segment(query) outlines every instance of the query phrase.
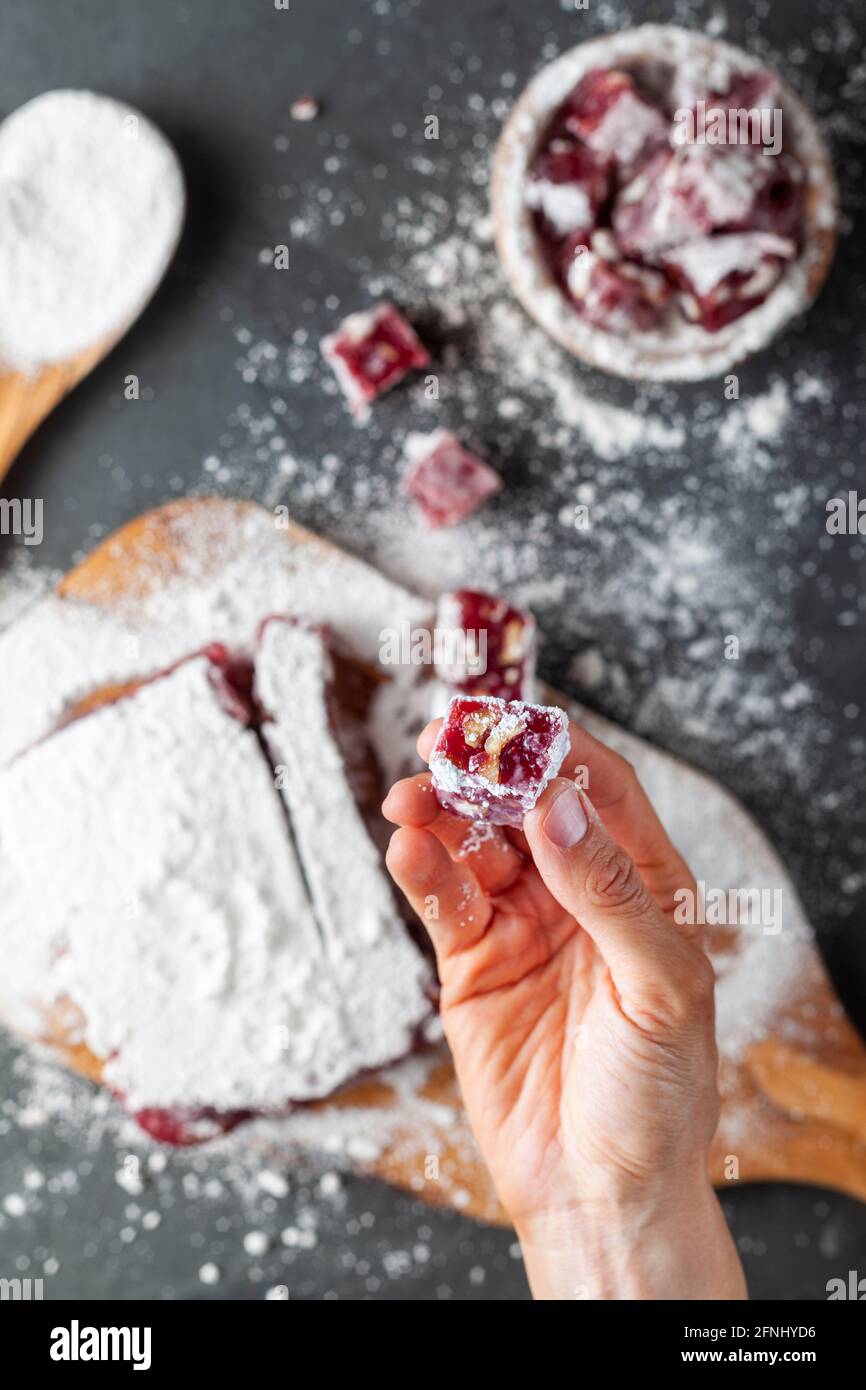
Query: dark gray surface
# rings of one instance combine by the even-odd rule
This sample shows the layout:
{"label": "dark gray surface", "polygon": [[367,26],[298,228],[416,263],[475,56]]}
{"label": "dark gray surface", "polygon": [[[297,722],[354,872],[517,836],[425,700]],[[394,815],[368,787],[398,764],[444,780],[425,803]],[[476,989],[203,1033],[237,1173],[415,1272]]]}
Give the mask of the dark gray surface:
{"label": "dark gray surface", "polygon": [[[429,177],[446,200],[464,184],[474,140],[492,138],[496,122],[470,115],[469,92],[493,96],[507,67],[521,85],[549,52],[619,23],[651,18],[698,24],[720,12],[716,4],[600,4],[576,14],[554,0],[393,0],[292,0],[289,13],[276,12],[269,0],[96,0],[58,5],[45,0],[6,0],[0,21],[1,114],[51,86],[90,86],[137,104],[159,123],[178,147],[190,188],[189,222],[176,263],[154,305],[110,359],[59,409],[21,455],[8,490],[46,500],[46,539],[38,560],[64,568],[99,536],[145,508],[203,484],[202,459],[239,448],[238,404],[264,414],[273,388],[239,376],[235,325],[280,345],[301,324],[315,337],[364,299],[358,283],[400,255],[382,239],[382,216],[403,191],[415,197]],[[52,1258],[49,1294],[88,1297],[259,1297],[270,1284],[288,1284],[292,1297],[507,1298],[526,1296],[510,1236],[429,1211],[379,1186],[351,1180],[339,1200],[320,1206],[318,1245],[309,1251],[279,1245],[261,1260],[243,1253],[241,1235],[252,1228],[280,1232],[307,1201],[303,1184],[270,1212],[229,1185],[213,1198],[184,1196],[181,1175],[210,1160],[170,1160],[168,1175],[133,1198],[115,1183],[116,1142],[92,1133],[83,1159],[80,1122],[21,1131],[0,1120],[0,1195],[20,1191],[28,1163],[49,1179],[24,1218],[0,1217],[0,1274],[38,1274]],[[808,679],[821,715],[814,750],[794,769],[782,751],[797,735],[798,712],[779,711],[780,742],[751,743],[724,703],[712,738],[666,712],[643,717],[641,731],[712,771],[741,796],[767,828],[795,875],[842,993],[861,1028],[866,1026],[866,950],[862,938],[864,720],[858,707],[864,686],[862,543],[824,544],[820,500],[797,528],[773,529],[774,478],[735,474],[694,447],[690,458],[660,460],[642,490],[659,502],[690,492],[738,542],[743,564],[773,598],[766,644],[752,656],[752,678],[766,678],[771,698],[800,676]],[[832,123],[847,213],[855,221],[818,309],[778,345],[740,371],[743,395],[763,390],[774,369],[789,379],[805,357],[834,381],[833,406],[813,409],[813,428],[786,442],[785,487],[801,481],[827,496],[857,485],[863,458],[863,245],[861,228],[863,80],[852,80],[866,19],[855,1],[728,5],[728,37],[795,61],[798,45],[808,52],[806,87],[825,116],[843,95],[846,117]],[[725,1201],[756,1297],[821,1298],[828,1278],[866,1265],[866,1208],[817,1190],[775,1187],[738,1190]],[[614,617],[581,606],[578,589],[539,607],[548,642],[544,674],[569,689],[568,657],[591,638],[616,657],[630,678],[626,691],[602,686],[594,698],[603,711],[630,722],[648,669],[631,656],[643,595]],[[314,378],[291,389],[284,427],[292,453],[316,457],[331,449],[351,460],[357,439],[341,408]],[[291,274],[269,274],[257,261],[261,247],[290,239],[289,220],[336,150],[347,220],[294,248]],[[376,547],[377,507],[345,509],[286,490],[297,518],[365,551]],[[507,449],[508,506],[546,506],[545,486],[517,436]],[[272,469],[247,443],[243,461],[223,490],[277,500]],[[673,620],[654,629],[659,663],[683,676],[692,660]],[[716,385],[649,394],[657,408],[693,414],[718,397]],[[417,168],[421,122],[430,108],[442,114],[444,134],[431,176]],[[322,97],[322,117],[307,128],[290,122],[288,104],[307,89]],[[495,381],[471,424],[478,438],[496,441]],[[406,403],[394,395],[378,409],[372,439],[387,441]],[[136,372],[153,397],[130,408],[120,395],[127,372]],[[632,387],[583,374],[607,401],[629,404]],[[539,567],[577,568],[566,540],[539,555]],[[737,561],[714,580],[736,609]],[[213,1290],[199,1283],[197,1270],[209,1258],[223,1270]],[[141,1229],[141,1208],[162,1211],[156,1231]],[[644,460],[618,465],[624,486],[636,478]],[[392,488],[394,462],[383,450],[384,494]],[[444,336],[434,316],[429,326],[434,345]],[[350,489],[351,467],[336,490]]]}

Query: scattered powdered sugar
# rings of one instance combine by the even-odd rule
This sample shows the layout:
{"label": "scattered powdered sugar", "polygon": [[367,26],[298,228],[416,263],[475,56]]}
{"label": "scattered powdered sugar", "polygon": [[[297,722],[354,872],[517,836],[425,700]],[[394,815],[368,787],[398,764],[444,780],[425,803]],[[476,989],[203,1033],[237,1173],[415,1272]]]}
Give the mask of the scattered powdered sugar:
{"label": "scattered powdered sugar", "polygon": [[117,101],[85,91],[60,90],[37,96],[0,124],[0,361],[26,373],[63,360],[121,331],[138,313],[157,286],[175,249],[184,214],[184,182],[175,153],[161,133],[143,116]]}
{"label": "scattered powdered sugar", "polygon": [[610,461],[628,455],[638,448],[671,451],[682,449],[686,441],[686,431],[683,423],[670,424],[654,415],[644,415],[596,400],[575,390],[572,384],[556,376],[551,376],[550,385],[560,424],[573,427],[584,437],[598,458]]}
{"label": "scattered powdered sugar", "polygon": [[[735,453],[757,442],[766,444],[779,438],[790,418],[790,400],[788,388],[784,381],[777,379],[768,390],[751,399],[733,405],[722,424],[719,433],[719,441],[722,447]],[[816,399],[814,395],[807,395],[800,400]]]}

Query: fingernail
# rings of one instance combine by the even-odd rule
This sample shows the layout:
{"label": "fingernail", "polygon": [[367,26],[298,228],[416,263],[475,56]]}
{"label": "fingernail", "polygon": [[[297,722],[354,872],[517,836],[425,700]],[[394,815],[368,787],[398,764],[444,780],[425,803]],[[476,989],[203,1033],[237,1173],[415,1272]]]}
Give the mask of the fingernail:
{"label": "fingernail", "polygon": [[579,842],[585,836],[588,826],[588,820],[578,791],[573,785],[569,785],[559,794],[543,822],[543,830],[548,839],[558,848],[569,849]]}

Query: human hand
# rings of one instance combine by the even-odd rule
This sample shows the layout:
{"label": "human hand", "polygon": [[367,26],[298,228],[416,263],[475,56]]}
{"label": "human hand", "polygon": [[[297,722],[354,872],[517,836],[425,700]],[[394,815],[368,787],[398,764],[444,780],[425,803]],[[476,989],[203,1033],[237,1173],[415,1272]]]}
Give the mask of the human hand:
{"label": "human hand", "polygon": [[[519,832],[461,820],[439,807],[428,773],[399,782],[384,801],[384,815],[398,825],[388,851],[388,868],[427,927],[436,951],[442,989],[442,1018],[472,1128],[503,1203],[521,1237],[533,1290],[539,1297],[743,1297],[742,1271],[707,1176],[707,1152],[718,1118],[712,970],[695,929],[673,921],[675,890],[695,887],[692,874],[669,840],[630,764],[572,723],[570,756]],[[594,802],[570,780],[577,767],[586,767]],[[418,747],[428,757],[439,723],[425,729]]]}

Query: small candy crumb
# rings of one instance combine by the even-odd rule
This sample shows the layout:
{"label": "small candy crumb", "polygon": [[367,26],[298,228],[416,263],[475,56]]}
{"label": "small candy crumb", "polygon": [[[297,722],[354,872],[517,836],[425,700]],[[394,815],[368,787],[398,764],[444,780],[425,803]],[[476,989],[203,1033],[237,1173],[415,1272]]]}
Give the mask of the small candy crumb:
{"label": "small candy crumb", "polygon": [[305,94],[295,99],[290,108],[290,114],[293,120],[304,122],[310,122],[318,116],[320,109],[319,104],[315,97],[310,94]]}
{"label": "small candy crumb", "polygon": [[259,1257],[265,1254],[269,1247],[269,1241],[268,1237],[264,1232],[258,1231],[250,1231],[244,1236],[243,1243],[244,1249],[247,1254],[253,1257]]}
{"label": "small candy crumb", "polygon": [[340,1176],[335,1172],[328,1172],[322,1175],[319,1184],[319,1188],[320,1194],[324,1197],[334,1197],[342,1190],[342,1182]]}
{"label": "small candy crumb", "polygon": [[258,1176],[258,1185],[265,1193],[276,1198],[283,1198],[288,1194],[289,1184],[283,1175],[271,1170],[265,1169]]}

